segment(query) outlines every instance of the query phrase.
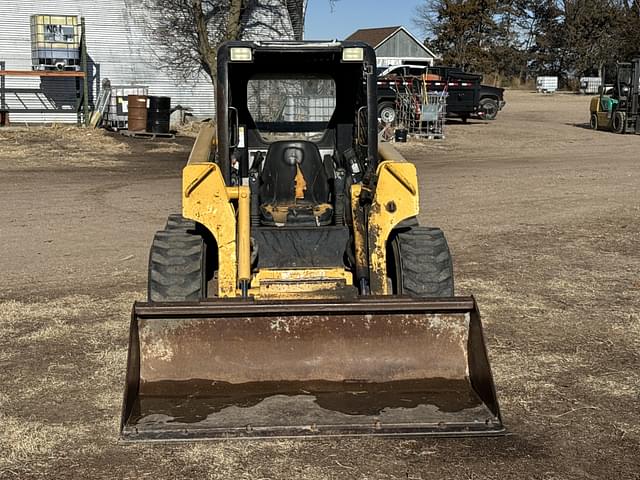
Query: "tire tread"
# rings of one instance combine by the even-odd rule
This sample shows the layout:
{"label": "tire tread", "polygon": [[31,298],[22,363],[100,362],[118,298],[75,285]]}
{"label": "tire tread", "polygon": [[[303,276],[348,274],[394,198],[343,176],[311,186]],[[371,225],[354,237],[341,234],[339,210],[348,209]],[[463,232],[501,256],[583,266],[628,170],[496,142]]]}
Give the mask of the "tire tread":
{"label": "tire tread", "polygon": [[152,302],[177,301],[195,301],[205,297],[205,242],[199,234],[190,232],[188,228],[181,228],[174,225],[156,233],[151,247],[149,259],[148,290],[148,300]]}
{"label": "tire tread", "polygon": [[439,228],[427,227],[412,227],[405,231],[398,232],[394,240],[398,243],[402,281],[402,293],[417,297],[451,297],[454,293],[453,263],[446,239],[443,232]]}

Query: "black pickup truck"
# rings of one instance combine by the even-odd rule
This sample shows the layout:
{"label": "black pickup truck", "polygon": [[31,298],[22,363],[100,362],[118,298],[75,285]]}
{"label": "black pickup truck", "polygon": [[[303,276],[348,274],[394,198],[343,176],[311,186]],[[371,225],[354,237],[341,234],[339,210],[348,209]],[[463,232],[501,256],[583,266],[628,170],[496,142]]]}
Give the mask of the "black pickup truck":
{"label": "black pickup truck", "polygon": [[427,67],[423,65],[410,65],[406,64],[379,70],[378,85],[378,116],[384,123],[392,123],[396,118],[395,107],[396,95],[399,89],[417,88],[417,82],[426,81],[430,91],[447,91],[447,114],[459,117],[464,121],[473,116],[488,120],[494,120],[506,103],[504,99],[504,89],[480,84],[483,76],[464,72],[458,68],[445,66]]}

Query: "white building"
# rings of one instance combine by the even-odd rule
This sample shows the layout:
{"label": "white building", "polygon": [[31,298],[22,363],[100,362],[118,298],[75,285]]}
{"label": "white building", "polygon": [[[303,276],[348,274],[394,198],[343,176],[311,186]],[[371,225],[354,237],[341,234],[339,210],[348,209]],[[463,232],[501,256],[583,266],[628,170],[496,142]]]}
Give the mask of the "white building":
{"label": "white building", "polygon": [[[139,0],[0,0],[0,62],[4,62],[7,70],[32,70],[30,21],[31,15],[56,15],[84,17],[86,26],[86,41],[89,60],[90,103],[97,97],[102,80],[107,79],[115,86],[136,85],[147,86],[151,95],[172,97],[172,104],[191,108],[194,115],[209,116],[214,112],[212,84],[205,75],[185,83],[176,72],[167,71],[156,53],[162,49],[148,34],[150,15]],[[74,78],[6,76],[4,82],[3,107],[9,110],[11,123],[32,122],[76,122],[77,84]],[[286,39],[302,39],[305,0],[248,0],[244,11],[245,38],[254,40],[271,38]],[[63,108],[65,112],[50,112],[55,108]]]}

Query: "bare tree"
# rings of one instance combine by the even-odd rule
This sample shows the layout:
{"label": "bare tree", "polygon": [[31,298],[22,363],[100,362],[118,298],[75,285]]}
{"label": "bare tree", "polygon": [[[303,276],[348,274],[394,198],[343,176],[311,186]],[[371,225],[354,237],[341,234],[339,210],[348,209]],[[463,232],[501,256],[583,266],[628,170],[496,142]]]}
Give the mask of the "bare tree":
{"label": "bare tree", "polygon": [[[218,46],[225,41],[241,39],[247,31],[261,31],[270,38],[277,38],[288,35],[301,37],[305,0],[142,0],[149,14],[146,23],[147,34],[159,48],[155,53],[164,67],[184,79],[192,79],[203,72],[215,83]],[[294,16],[300,26],[298,30],[284,31],[285,22],[274,22],[269,20],[283,15],[288,15],[290,25]]]}

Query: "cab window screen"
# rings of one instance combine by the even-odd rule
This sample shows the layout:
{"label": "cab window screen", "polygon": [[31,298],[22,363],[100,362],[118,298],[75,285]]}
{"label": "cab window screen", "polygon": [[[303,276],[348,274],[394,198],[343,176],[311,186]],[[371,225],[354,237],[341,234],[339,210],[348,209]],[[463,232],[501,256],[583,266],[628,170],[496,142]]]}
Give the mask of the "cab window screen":
{"label": "cab window screen", "polygon": [[249,111],[262,137],[267,141],[298,139],[303,140],[316,140],[322,137],[334,112],[336,95],[334,80],[329,77],[315,76],[314,77],[294,76],[260,77],[249,80],[248,85],[248,105]]}

